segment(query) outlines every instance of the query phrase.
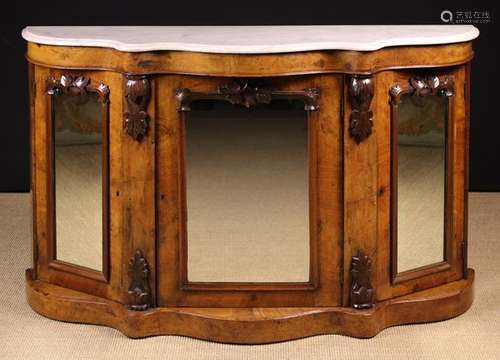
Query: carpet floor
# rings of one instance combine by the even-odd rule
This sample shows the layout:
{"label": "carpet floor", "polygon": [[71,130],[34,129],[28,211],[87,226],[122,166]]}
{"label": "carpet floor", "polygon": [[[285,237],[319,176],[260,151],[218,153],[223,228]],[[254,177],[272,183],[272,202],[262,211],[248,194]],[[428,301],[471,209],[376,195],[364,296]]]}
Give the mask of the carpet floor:
{"label": "carpet floor", "polygon": [[475,300],[470,310],[457,318],[442,322],[389,328],[372,339],[363,340],[335,335],[325,335],[276,344],[247,346],[219,344],[177,336],[157,337],[138,340],[129,339],[116,330],[99,326],[72,324],[49,320],[31,310],[25,299],[24,284],[24,270],[31,266],[31,215],[29,194],[0,194],[0,282],[2,286],[0,293],[0,359],[142,359],[260,359],[482,359],[500,359],[500,310],[497,297],[500,292],[499,258],[495,251],[500,247],[500,193],[471,193],[470,197],[469,252],[469,265],[476,269]]}

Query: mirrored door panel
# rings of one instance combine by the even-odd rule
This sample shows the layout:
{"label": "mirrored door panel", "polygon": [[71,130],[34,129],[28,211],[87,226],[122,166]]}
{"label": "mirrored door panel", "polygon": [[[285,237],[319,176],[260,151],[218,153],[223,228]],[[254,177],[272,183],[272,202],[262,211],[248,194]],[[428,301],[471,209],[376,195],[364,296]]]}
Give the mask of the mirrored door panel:
{"label": "mirrored door panel", "polygon": [[247,108],[223,102],[205,103],[199,100],[185,116],[185,150],[187,229],[187,273],[189,282],[309,282],[310,253],[309,248],[309,208],[308,117],[302,102],[281,102]]}
{"label": "mirrored door panel", "polygon": [[452,95],[439,83],[439,79],[434,78],[438,82],[425,84],[427,91],[420,91],[417,80],[412,81],[413,86],[401,94],[393,104],[392,169],[393,167],[392,214],[393,262],[397,263],[396,274],[445,261],[445,248],[447,233],[447,160],[448,96]]}
{"label": "mirrored door panel", "polygon": [[106,161],[103,152],[103,109],[97,93],[83,93],[76,96],[65,92],[52,96],[53,128],[53,145],[55,220],[55,247],[56,259],[64,262],[81,266],[96,270],[103,271],[103,240],[104,236],[103,207],[103,165]]}

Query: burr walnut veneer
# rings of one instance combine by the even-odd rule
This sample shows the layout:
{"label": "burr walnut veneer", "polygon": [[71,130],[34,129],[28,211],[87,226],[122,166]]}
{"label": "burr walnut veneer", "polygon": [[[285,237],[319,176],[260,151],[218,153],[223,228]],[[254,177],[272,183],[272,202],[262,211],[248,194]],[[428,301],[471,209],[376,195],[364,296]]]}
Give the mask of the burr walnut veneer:
{"label": "burr walnut veneer", "polygon": [[[473,26],[322,26],[314,27],[28,27],[22,32],[28,44],[32,158],[33,226],[33,267],[25,272],[28,303],[36,312],[57,320],[112,326],[133,338],[157,335],[182,335],[228,343],[267,343],[332,332],[366,339],[391,326],[449,319],[466,311],[472,304],[474,271],[467,267],[467,213],[470,62],[473,56],[471,40],[479,34]],[[87,195],[65,202],[64,197],[77,192]],[[278,264],[285,270],[272,273],[269,269]]]}

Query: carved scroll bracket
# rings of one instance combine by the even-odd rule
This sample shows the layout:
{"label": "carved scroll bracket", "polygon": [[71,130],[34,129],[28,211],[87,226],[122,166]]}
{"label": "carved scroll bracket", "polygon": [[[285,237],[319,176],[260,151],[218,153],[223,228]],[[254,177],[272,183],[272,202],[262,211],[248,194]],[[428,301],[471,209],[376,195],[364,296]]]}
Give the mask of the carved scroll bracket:
{"label": "carved scroll bracket", "polygon": [[275,90],[264,84],[255,84],[247,80],[240,80],[222,84],[214,92],[195,92],[187,88],[180,88],[176,90],[177,108],[178,111],[190,111],[192,102],[198,100],[217,100],[230,102],[230,103],[244,106],[248,108],[257,104],[268,104],[274,99],[278,99],[299,100],[304,102],[304,109],[307,111],[315,111],[319,109],[319,98],[320,92],[318,88],[310,88],[298,91],[285,91]]}
{"label": "carved scroll bracket", "polygon": [[126,110],[124,113],[124,119],[123,126],[127,134],[135,140],[140,142],[146,136],[149,126],[149,116],[146,109],[150,99],[151,88],[150,83],[146,76],[142,75],[126,75],[125,90]]}
{"label": "carved scroll bracket", "polygon": [[449,77],[440,78],[437,76],[428,76],[426,77],[416,77],[410,78],[408,86],[404,88],[399,84],[392,85],[389,92],[391,99],[391,103],[394,105],[398,105],[401,101],[401,96],[405,94],[411,94],[422,97],[434,95],[449,97],[453,96],[455,92],[453,78]]}
{"label": "carved scroll bracket", "polygon": [[152,301],[152,295],[149,283],[149,266],[141,251],[137,249],[133,257],[130,259],[128,272],[130,280],[130,284],[128,293],[132,298],[132,304],[128,306],[130,310],[143,311],[151,307]]}
{"label": "carved scroll bracket", "polygon": [[102,104],[106,104],[109,100],[109,87],[101,82],[97,85],[92,84],[90,79],[86,77],[80,76],[62,75],[59,79],[52,76],[47,77],[47,95],[56,95],[67,94],[71,96],[78,96],[85,95],[89,93],[97,93]]}
{"label": "carved scroll bracket", "polygon": [[372,133],[373,121],[373,113],[370,108],[372,99],[374,94],[374,86],[372,77],[351,76],[349,79],[348,89],[350,102],[352,110],[350,115],[349,130],[350,136],[359,144]]}
{"label": "carved scroll bracket", "polygon": [[351,278],[350,301],[351,307],[358,309],[364,309],[371,308],[374,303],[374,290],[370,281],[372,260],[359,249],[357,253],[351,260]]}

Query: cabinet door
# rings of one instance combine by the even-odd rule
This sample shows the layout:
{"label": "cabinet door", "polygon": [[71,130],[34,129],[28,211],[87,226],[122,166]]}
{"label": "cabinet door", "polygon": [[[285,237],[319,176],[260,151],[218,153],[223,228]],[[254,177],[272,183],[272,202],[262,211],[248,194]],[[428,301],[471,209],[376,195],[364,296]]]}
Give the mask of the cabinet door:
{"label": "cabinet door", "polygon": [[341,107],[342,77],[333,75],[258,79],[253,80],[165,75],[156,79],[158,105],[157,130],[157,222],[158,236],[157,277],[157,306],[256,307],[279,306],[335,306],[341,303],[341,260],[342,238]]}
{"label": "cabinet door", "polygon": [[381,254],[382,263],[391,263],[390,279],[385,278],[379,288],[378,299],[397,296],[462,278],[465,274],[467,175],[466,169],[468,146],[468,118],[465,94],[467,71],[466,65],[447,69],[423,69],[389,72],[379,75],[380,93],[385,90],[389,99],[388,104],[379,114],[379,120],[387,116],[389,126],[380,126],[379,141],[386,141],[391,153],[380,153],[379,164],[388,165],[380,167],[379,186],[386,187],[390,184],[391,192],[379,199],[379,244],[390,244],[390,252]]}
{"label": "cabinet door", "polygon": [[116,77],[102,72],[76,72],[51,69],[36,66],[34,70],[32,98],[35,104],[32,113],[32,181],[34,216],[35,265],[39,279],[99,296],[117,298],[109,292],[110,267],[109,262],[109,240],[110,236],[109,221],[109,165],[108,161],[109,139],[109,123],[110,85]]}

